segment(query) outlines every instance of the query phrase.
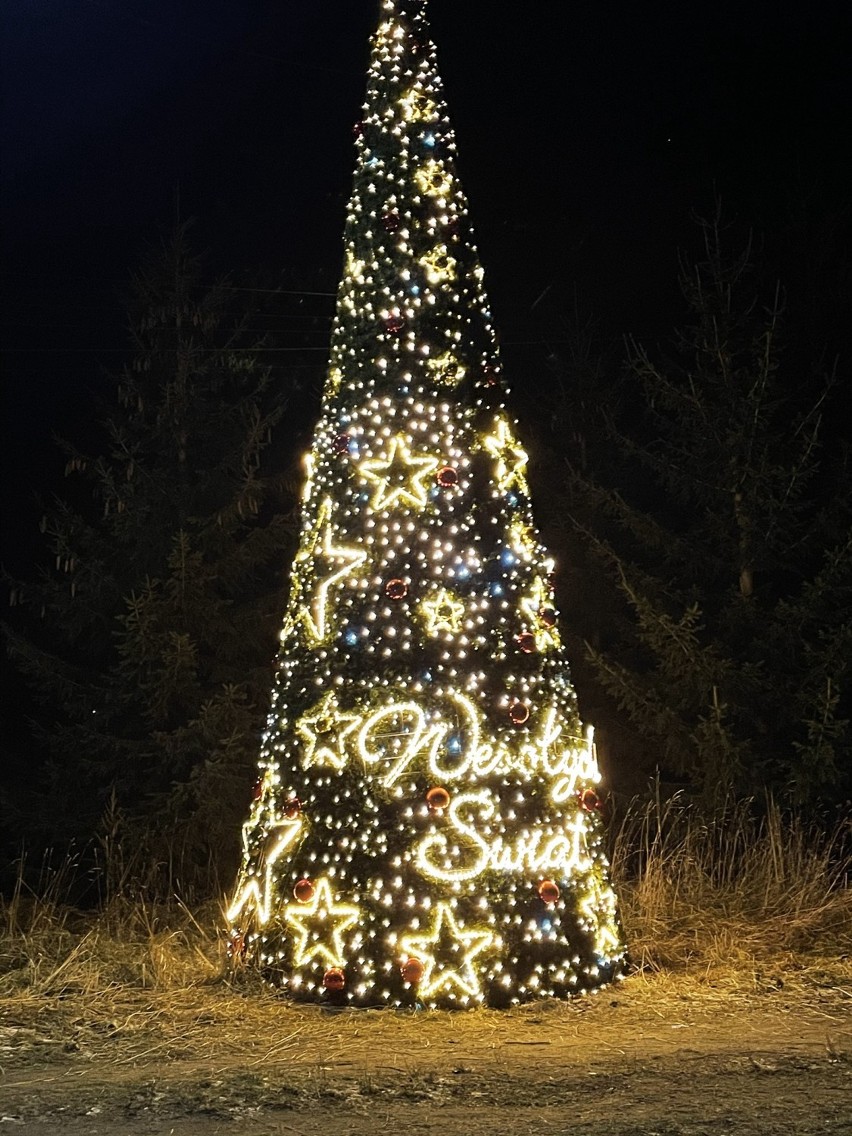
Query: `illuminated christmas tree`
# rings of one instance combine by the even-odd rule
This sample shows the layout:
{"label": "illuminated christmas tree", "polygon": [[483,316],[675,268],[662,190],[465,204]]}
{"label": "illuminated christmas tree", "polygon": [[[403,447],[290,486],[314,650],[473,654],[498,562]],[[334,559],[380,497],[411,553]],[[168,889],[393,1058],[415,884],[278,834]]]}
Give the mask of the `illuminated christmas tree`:
{"label": "illuminated christmas tree", "polygon": [[302,527],[255,798],[244,832],[245,861],[229,910],[232,954],[255,959],[270,980],[282,984],[295,999],[357,1005],[498,1006],[600,986],[621,972],[624,954],[602,841],[592,732],[582,730],[558,628],[550,562],[534,528],[524,470],[527,459],[507,412],[499,355],[464,197],[456,177],[454,145],[421,0],[385,0],[373,45],[364,118],[357,128],[357,165],[345,232],[345,258],[321,417],[307,462]]}

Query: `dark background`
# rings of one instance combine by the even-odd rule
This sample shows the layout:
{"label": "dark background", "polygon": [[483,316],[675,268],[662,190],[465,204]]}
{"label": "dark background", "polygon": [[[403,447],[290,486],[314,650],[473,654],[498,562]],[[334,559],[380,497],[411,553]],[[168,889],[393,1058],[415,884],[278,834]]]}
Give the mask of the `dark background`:
{"label": "dark background", "polygon": [[[96,408],[128,351],[120,293],[142,247],[176,216],[196,216],[195,242],[210,251],[210,276],[230,270],[238,286],[283,287],[291,294],[270,319],[282,381],[302,384],[288,423],[275,441],[285,454],[316,416],[325,341],[341,259],[343,218],[353,165],[352,126],[359,116],[371,32],[379,5],[370,0],[21,0],[4,6],[2,179],[4,239],[3,561],[12,571],[26,574],[39,554],[37,493],[61,492],[64,458],[50,439],[53,432],[97,445]],[[431,0],[430,19],[459,148],[459,164],[521,420],[536,415],[535,395],[549,382],[545,357],[563,333],[560,311],[573,306],[600,319],[604,336],[636,335],[651,343],[664,339],[678,319],[677,248],[696,243],[691,211],[710,212],[716,193],[736,227],[757,231],[767,269],[787,282],[808,347],[831,354],[848,343],[848,247],[850,94],[848,5],[745,1],[737,4],[531,0],[517,7],[488,0]]]}

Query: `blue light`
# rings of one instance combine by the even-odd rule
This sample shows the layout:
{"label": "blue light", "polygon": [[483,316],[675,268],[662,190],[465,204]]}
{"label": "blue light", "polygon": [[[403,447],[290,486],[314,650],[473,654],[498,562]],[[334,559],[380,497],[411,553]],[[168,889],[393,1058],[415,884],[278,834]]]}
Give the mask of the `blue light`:
{"label": "blue light", "polygon": [[352,629],[348,629],[344,635],[344,640],[347,645],[352,646],[357,645],[359,638],[358,633]]}
{"label": "blue light", "polygon": [[421,290],[419,285],[413,284],[409,289],[412,295],[417,296],[419,295]]}
{"label": "blue light", "polygon": [[451,735],[447,741],[446,747],[448,752],[456,757],[461,754],[463,749],[461,738],[457,735]]}
{"label": "blue light", "polygon": [[509,549],[505,549],[500,556],[500,562],[505,567],[509,567],[516,562],[516,557]]}
{"label": "blue light", "polygon": [[489,593],[493,596],[502,596],[504,592],[503,586],[499,583],[494,582],[489,587]]}
{"label": "blue light", "polygon": [[422,137],[425,145],[429,147],[434,147],[436,143],[435,135],[431,133],[425,133]]}

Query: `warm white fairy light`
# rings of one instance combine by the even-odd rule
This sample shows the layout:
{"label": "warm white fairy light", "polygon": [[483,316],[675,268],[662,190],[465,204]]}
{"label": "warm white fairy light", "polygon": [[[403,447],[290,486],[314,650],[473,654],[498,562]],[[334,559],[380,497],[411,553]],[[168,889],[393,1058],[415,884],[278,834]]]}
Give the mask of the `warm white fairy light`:
{"label": "warm white fairy light", "polygon": [[504,1005],[596,987],[618,974],[623,951],[595,802],[599,777],[591,733],[583,735],[557,627],[549,561],[534,526],[525,474],[527,459],[505,407],[499,352],[464,198],[455,174],[455,143],[422,14],[423,0],[383,0],[383,19],[374,40],[354,188],[347,215],[344,263],[321,418],[306,463],[303,526],[284,623],[272,706],[261,750],[261,779],[244,833],[245,863],[229,914],[237,941],[298,998],[384,1006],[418,1000],[428,1006]]}
{"label": "warm white fairy light", "polygon": [[513,486],[520,488],[523,492],[527,491],[524,473],[528,460],[528,456],[515,437],[506,417],[501,413],[495,419],[492,431],[483,438],[483,445],[495,460],[495,477],[499,488],[506,490]]}

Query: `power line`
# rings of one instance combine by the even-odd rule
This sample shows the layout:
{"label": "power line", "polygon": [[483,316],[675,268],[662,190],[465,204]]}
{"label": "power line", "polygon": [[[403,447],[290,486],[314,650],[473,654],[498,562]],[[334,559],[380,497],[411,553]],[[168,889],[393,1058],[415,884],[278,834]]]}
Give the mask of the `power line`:
{"label": "power line", "polygon": [[[39,354],[66,353],[88,353],[95,354],[116,353],[130,355],[134,353],[132,348],[98,347],[81,348],[67,347],[10,347],[0,349],[0,353],[5,354],[20,353]],[[193,348],[193,352],[223,354],[255,354],[263,352],[323,352],[328,355],[328,346],[318,347],[273,347],[221,348]]]}

